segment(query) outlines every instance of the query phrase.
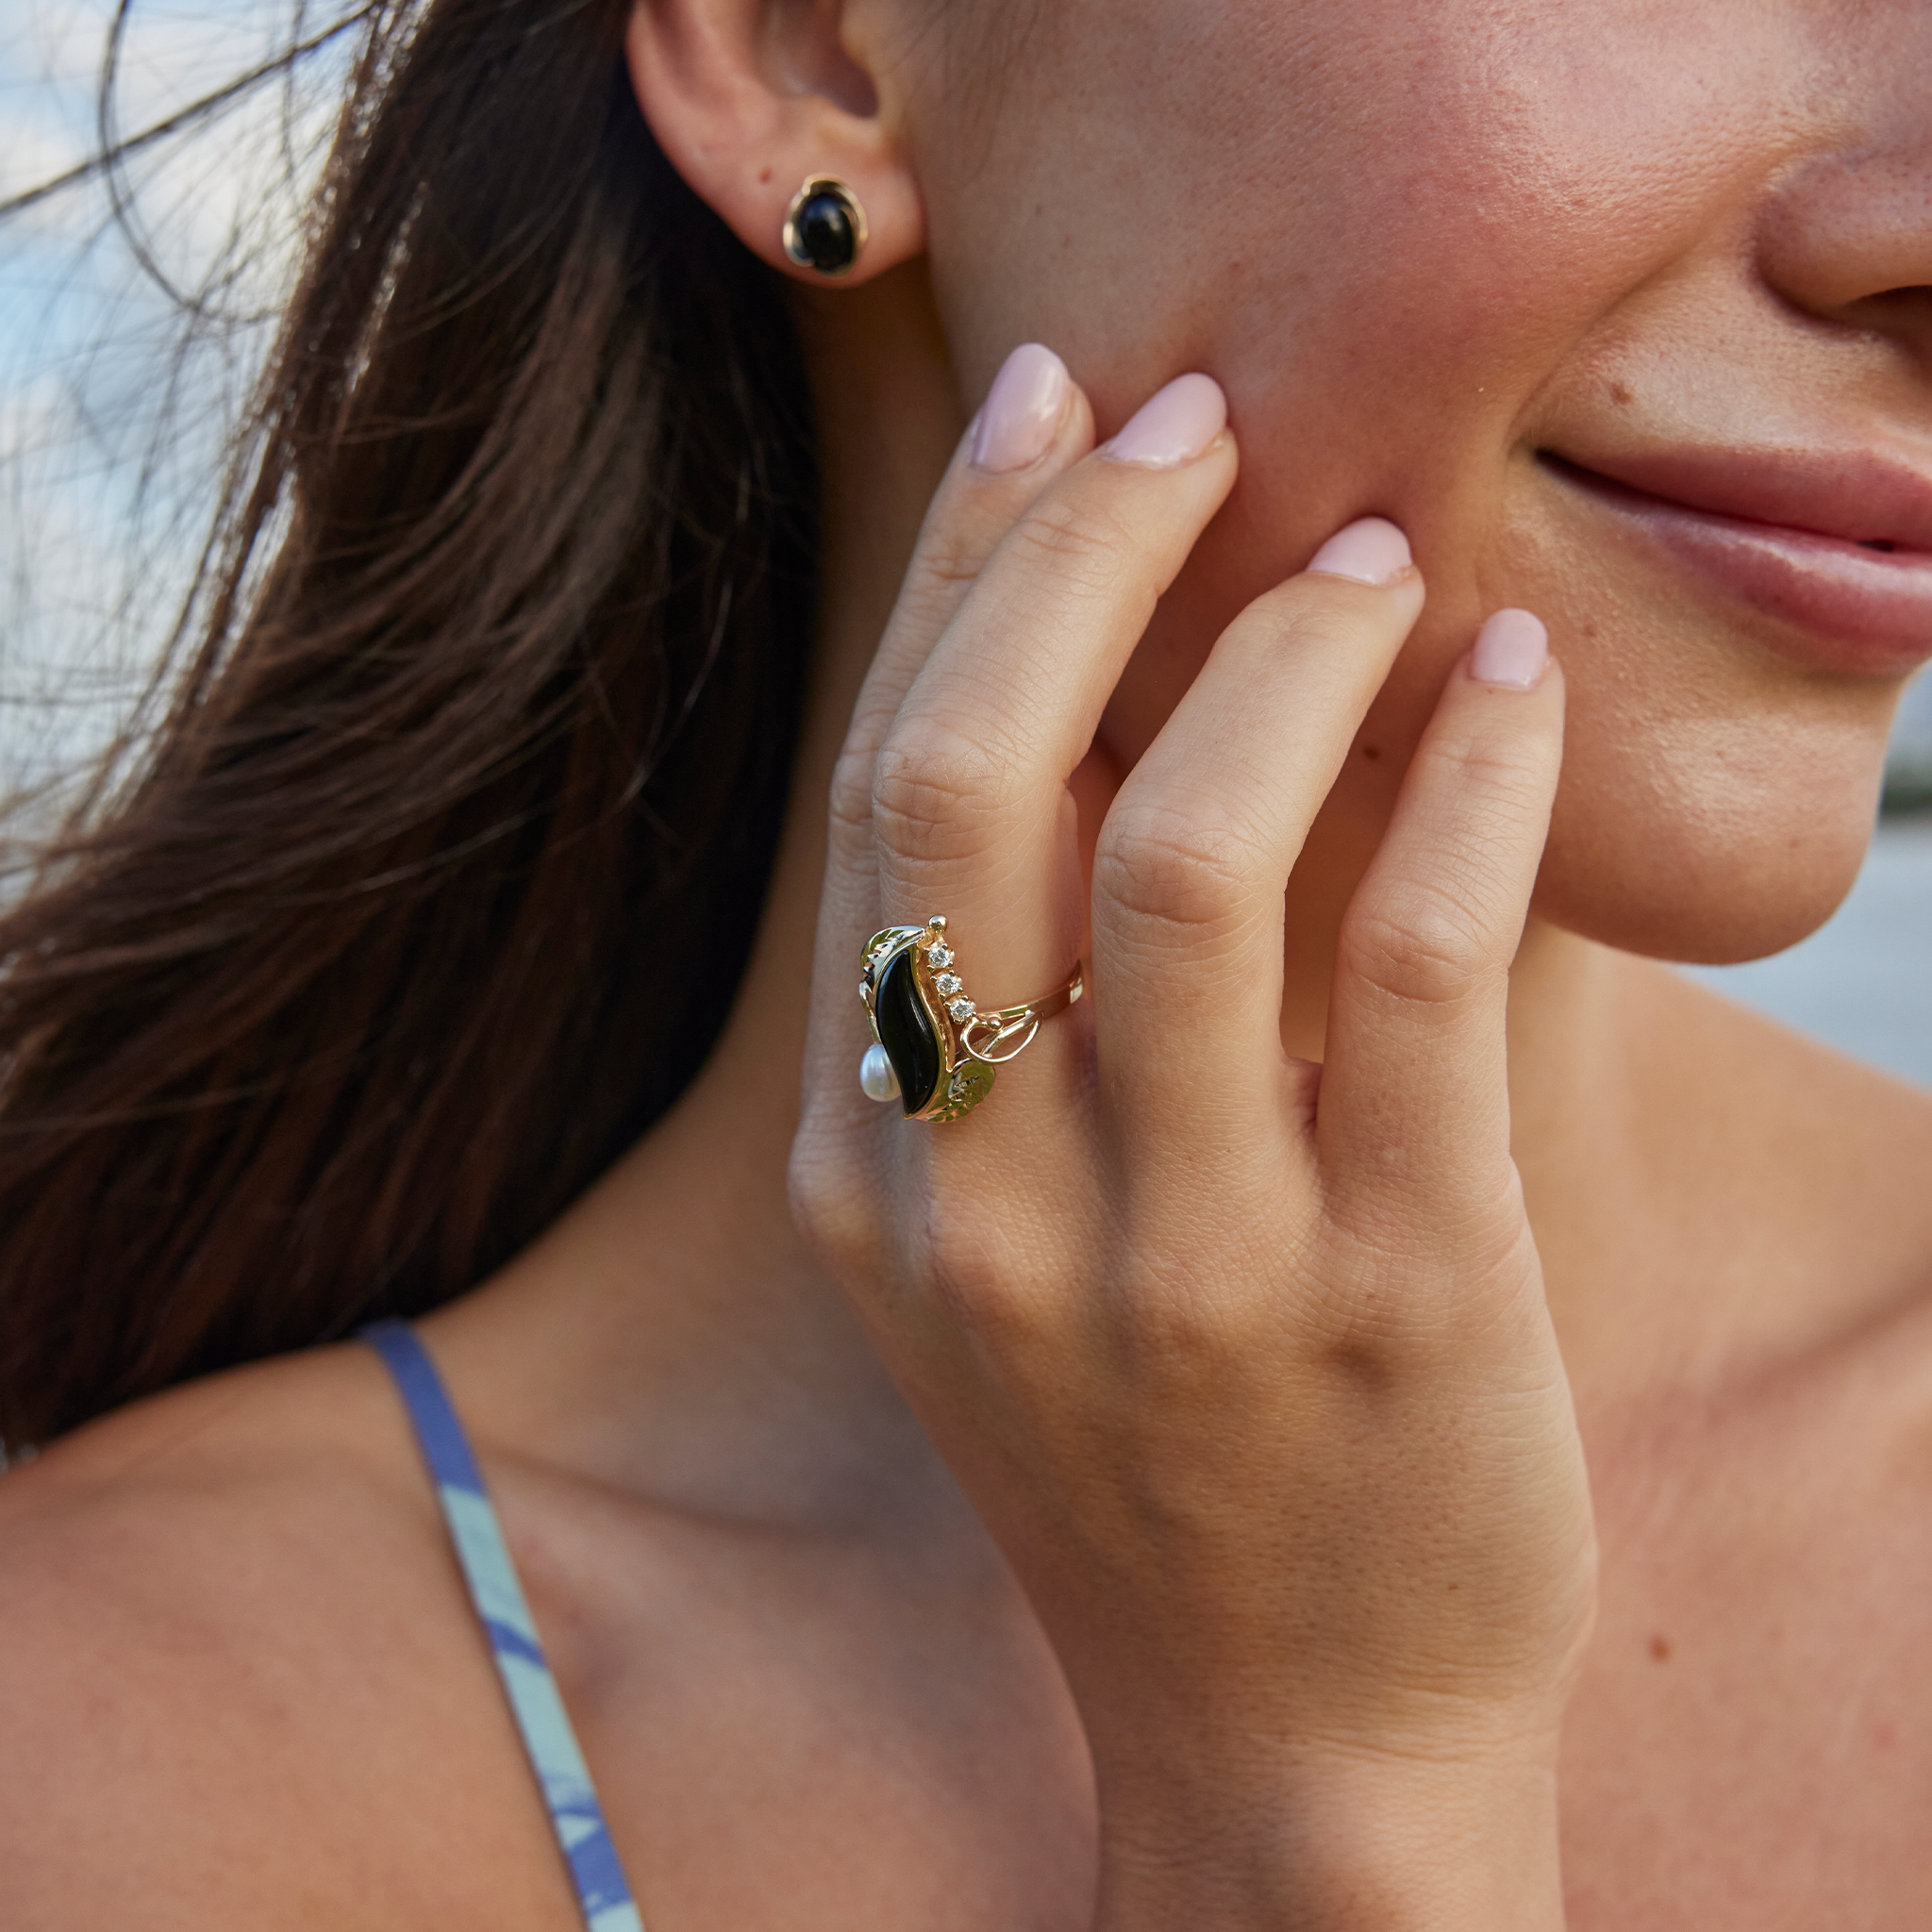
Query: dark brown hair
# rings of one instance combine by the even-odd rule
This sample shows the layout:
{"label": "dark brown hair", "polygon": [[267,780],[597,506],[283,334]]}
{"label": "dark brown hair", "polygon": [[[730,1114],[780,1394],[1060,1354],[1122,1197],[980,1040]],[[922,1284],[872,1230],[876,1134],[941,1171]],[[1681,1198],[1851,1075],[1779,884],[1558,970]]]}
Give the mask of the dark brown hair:
{"label": "dark brown hair", "polygon": [[420,1311],[469,1287],[536,1234],[675,1098],[710,1049],[741,973],[776,841],[812,629],[815,480],[805,377],[781,283],[681,184],[644,127],[621,61],[629,0],[395,0],[371,8],[300,283],[253,415],[172,682],[168,718],[132,776],[56,841],[30,892],[0,921],[0,1441],[29,1444],[191,1374],[342,1335],[377,1313]]}

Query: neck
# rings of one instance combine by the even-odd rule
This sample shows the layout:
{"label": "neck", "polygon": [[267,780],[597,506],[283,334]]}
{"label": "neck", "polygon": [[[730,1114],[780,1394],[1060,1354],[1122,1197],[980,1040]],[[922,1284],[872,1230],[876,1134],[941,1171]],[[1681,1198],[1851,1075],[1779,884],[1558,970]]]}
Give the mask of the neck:
{"label": "neck", "polygon": [[[819,412],[823,484],[820,639],[788,810],[758,938],[727,1026],[698,1077],[668,1116],[540,1241],[478,1292],[432,1319],[434,1340],[476,1415],[506,1441],[543,1442],[559,1462],[702,1514],[819,1522],[905,1506],[925,1518],[951,1484],[789,1213],[787,1188],[824,845],[824,805],[836,755],[924,511],[965,422],[923,276],[914,267],[836,295],[837,330],[826,325],[829,306],[807,296],[798,312]],[[506,1324],[532,1346],[502,1347]]]}

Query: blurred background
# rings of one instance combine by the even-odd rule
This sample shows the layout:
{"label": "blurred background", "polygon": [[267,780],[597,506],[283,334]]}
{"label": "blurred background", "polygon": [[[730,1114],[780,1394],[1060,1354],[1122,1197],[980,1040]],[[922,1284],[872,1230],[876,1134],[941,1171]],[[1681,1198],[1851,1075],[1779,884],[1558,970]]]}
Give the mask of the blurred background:
{"label": "blurred background", "polygon": [[[0,205],[27,198],[0,220],[0,797],[30,794],[12,821],[17,841],[56,814],[78,773],[121,731],[138,732],[153,702],[152,671],[180,612],[220,488],[225,430],[248,392],[287,285],[362,4],[330,0],[0,0]],[[1835,919],[1801,946],[1749,966],[1685,971],[1877,1065],[1932,1085],[1932,675],[1908,689],[1894,735],[1883,813],[1860,880]],[[104,137],[139,142],[111,174],[85,173]]]}

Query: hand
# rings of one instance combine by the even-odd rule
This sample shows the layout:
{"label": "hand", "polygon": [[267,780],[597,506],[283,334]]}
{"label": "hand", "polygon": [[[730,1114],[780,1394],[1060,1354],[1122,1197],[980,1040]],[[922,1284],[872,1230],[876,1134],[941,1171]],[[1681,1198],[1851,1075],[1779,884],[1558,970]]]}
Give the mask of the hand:
{"label": "hand", "polygon": [[[1521,689],[1452,669],[1382,844],[1344,917],[1323,1067],[1282,1052],[1283,891],[1307,832],[1424,598],[1392,526],[1361,525],[1240,615],[1107,811],[1086,886],[1069,784],[1154,606],[1233,484],[1238,456],[1212,383],[1184,376],[1098,452],[1085,398],[1033,349],[994,385],[977,447],[1019,466],[975,465],[971,434],[937,495],[837,771],[794,1191],[801,1220],[834,1262],[879,1351],[1015,1568],[1060,1658],[1093,1747],[1103,1809],[1102,1924],[1560,1924],[1554,1840],[1554,1739],[1592,1607],[1594,1548],[1584,1465],[1509,1145],[1504,1007],[1560,759],[1561,674],[1518,656]],[[1091,925],[1087,1001],[1049,1023],[980,1108],[953,1124],[912,1124],[859,1093],[858,948],[872,931],[945,912],[966,990],[987,1008],[1059,985]],[[1487,663],[1535,628],[1520,615],[1491,634]]]}

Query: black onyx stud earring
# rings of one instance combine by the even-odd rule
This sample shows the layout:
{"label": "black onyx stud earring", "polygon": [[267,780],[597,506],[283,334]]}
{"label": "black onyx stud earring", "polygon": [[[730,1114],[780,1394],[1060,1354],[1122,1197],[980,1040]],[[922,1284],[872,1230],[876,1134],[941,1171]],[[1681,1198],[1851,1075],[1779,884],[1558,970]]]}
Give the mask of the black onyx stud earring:
{"label": "black onyx stud earring", "polygon": [[832,279],[851,272],[868,237],[864,212],[849,186],[834,177],[809,177],[790,202],[782,231],[783,249],[791,262]]}

